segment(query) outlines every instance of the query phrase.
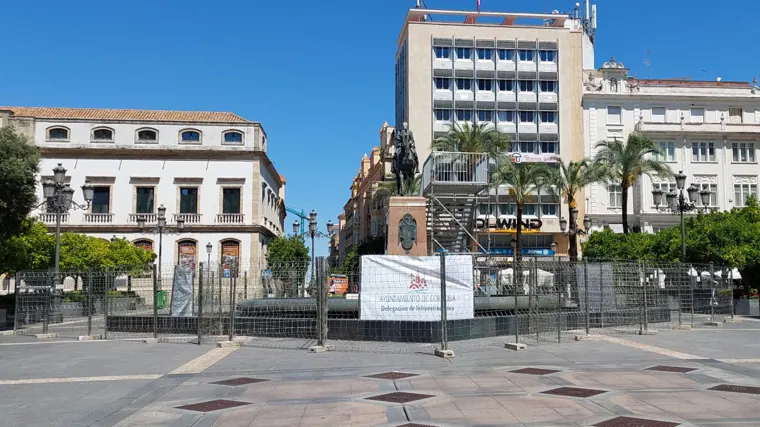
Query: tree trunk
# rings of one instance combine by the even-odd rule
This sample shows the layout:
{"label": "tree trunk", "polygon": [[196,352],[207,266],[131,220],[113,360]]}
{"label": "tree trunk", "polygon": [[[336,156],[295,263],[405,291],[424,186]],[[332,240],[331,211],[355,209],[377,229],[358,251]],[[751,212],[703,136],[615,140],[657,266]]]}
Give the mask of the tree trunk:
{"label": "tree trunk", "polygon": [[626,234],[629,232],[628,221],[628,214],[627,210],[628,200],[628,187],[623,184],[621,186],[622,195],[621,193],[622,218],[623,233]]}
{"label": "tree trunk", "polygon": [[[578,258],[577,234],[572,234],[573,226],[577,227],[577,219],[575,224],[571,223],[570,222],[568,232],[569,240],[568,254],[570,262],[577,262]],[[575,198],[568,196],[568,219],[571,219],[571,210],[576,207]]]}

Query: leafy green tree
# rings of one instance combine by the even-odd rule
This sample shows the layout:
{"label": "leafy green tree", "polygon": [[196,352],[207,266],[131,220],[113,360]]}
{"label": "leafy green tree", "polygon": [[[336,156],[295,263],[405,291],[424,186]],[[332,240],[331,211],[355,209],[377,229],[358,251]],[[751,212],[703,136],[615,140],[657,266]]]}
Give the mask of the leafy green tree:
{"label": "leafy green tree", "polygon": [[0,273],[13,273],[24,270],[39,270],[46,269],[52,264],[54,259],[55,241],[54,236],[49,234],[45,225],[33,219],[29,218],[22,222],[21,227],[17,233],[0,237]]}
{"label": "leafy green tree", "polygon": [[552,172],[546,164],[540,163],[527,163],[517,164],[513,163],[511,159],[506,156],[502,156],[497,159],[497,166],[491,175],[491,181],[493,186],[509,185],[509,195],[516,205],[516,229],[515,238],[516,244],[514,257],[515,261],[520,261],[522,248],[521,244],[523,209],[528,197],[542,189],[547,187],[551,182]]}
{"label": "leafy green tree", "polygon": [[479,124],[473,125],[466,123],[463,126],[458,123],[454,123],[447,134],[434,140],[431,148],[436,151],[460,152],[471,153],[487,153],[491,158],[495,158],[501,153],[509,149],[510,143],[509,138],[505,135],[497,131],[492,125],[486,124]]}
{"label": "leafy green tree", "polygon": [[[571,161],[566,164],[560,161],[557,169],[553,169],[550,178],[548,190],[564,199],[567,204],[568,212],[576,207],[576,195],[586,186],[599,180],[601,173],[588,158],[577,162]],[[577,235],[571,235],[569,243],[571,260],[577,261]]]}
{"label": "leafy green tree", "polygon": [[10,126],[0,127],[0,182],[0,235],[11,235],[17,233],[21,230],[23,222],[37,203],[36,192],[36,175],[39,171],[39,162],[40,156],[39,151],[28,138],[18,133]]}
{"label": "leafy green tree", "polygon": [[301,290],[297,288],[304,283],[310,260],[309,251],[301,237],[295,236],[288,237],[279,237],[274,239],[269,242],[267,250],[267,258],[268,264],[274,278],[281,280],[286,284],[286,292],[291,296],[302,295]]}
{"label": "leafy green tree", "polygon": [[601,173],[600,179],[608,184],[620,185],[622,192],[622,221],[624,234],[629,233],[628,216],[628,191],[642,175],[668,177],[673,174],[667,164],[655,157],[659,153],[659,149],[653,140],[636,133],[631,133],[626,143],[618,140],[599,142],[595,147],[600,150],[596,153],[595,162],[596,166]]}

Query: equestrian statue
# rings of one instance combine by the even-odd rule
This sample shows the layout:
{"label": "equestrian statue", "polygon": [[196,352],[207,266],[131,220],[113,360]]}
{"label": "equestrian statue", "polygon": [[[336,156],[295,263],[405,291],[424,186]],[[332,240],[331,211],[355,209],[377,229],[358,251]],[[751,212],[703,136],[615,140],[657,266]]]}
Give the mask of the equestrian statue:
{"label": "equestrian statue", "polygon": [[[396,177],[397,194],[400,196],[405,196],[404,192],[404,188],[408,189],[412,188],[415,176],[419,171],[419,163],[414,141],[413,132],[409,130],[407,122],[404,122],[401,128],[393,131],[392,136],[394,143],[394,152],[391,171]],[[403,183],[407,184],[405,187]]]}

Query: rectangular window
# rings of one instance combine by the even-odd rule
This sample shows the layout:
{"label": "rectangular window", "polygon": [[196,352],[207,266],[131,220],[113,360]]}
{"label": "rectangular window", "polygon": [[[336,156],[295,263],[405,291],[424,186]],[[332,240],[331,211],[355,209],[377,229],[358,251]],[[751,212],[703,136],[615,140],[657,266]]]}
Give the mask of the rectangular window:
{"label": "rectangular window", "polygon": [[514,50],[504,49],[498,49],[498,54],[499,60],[506,60],[513,61],[514,59]]}
{"label": "rectangular window", "polygon": [[[709,207],[718,207],[717,200],[717,184],[703,183],[695,185],[701,190],[699,191],[705,190],[710,191],[710,200]],[[700,206],[702,206],[701,201],[701,197],[697,203]]]}
{"label": "rectangular window", "polygon": [[534,81],[526,80],[520,80],[519,83],[519,87],[520,91],[525,92],[530,92],[534,91]]}
{"label": "rectangular window", "polygon": [[456,48],[456,55],[457,59],[472,59],[472,49],[470,48]]}
{"label": "rectangular window", "polygon": [[555,81],[540,81],[540,88],[541,92],[556,92],[557,82]]}
{"label": "rectangular window", "polygon": [[551,50],[540,50],[539,53],[539,57],[542,62],[553,62],[556,58],[556,53],[558,52]]}
{"label": "rectangular window", "polygon": [[449,78],[436,78],[434,79],[435,89],[442,90],[450,90],[451,86],[451,79]]}
{"label": "rectangular window", "polygon": [[110,213],[110,187],[94,187],[93,192],[93,199],[91,203],[91,212],[94,213],[102,213],[100,214]]}
{"label": "rectangular window", "polygon": [[493,122],[493,111],[487,110],[478,110],[477,112],[478,122]]}
{"label": "rectangular window", "polygon": [[485,79],[479,79],[477,80],[478,90],[481,91],[493,91],[493,85],[494,81],[493,80]]}
{"label": "rectangular window", "polygon": [[180,213],[194,214],[198,213],[198,187],[180,187]]}
{"label": "rectangular window", "polygon": [[542,142],[541,141],[540,146],[541,153],[548,154],[558,154],[557,150],[558,146],[559,145],[555,142]]}
{"label": "rectangular window", "polygon": [[542,216],[557,216],[558,209],[558,205],[556,204],[542,204],[541,206],[541,210]]}
{"label": "rectangular window", "polygon": [[657,189],[662,190],[663,194],[666,194],[670,192],[678,193],[677,183],[673,182],[662,182],[660,183],[653,183],[653,189]]}
{"label": "rectangular window", "polygon": [[477,50],[477,55],[478,59],[483,60],[492,60],[493,58],[493,49],[490,49],[480,48],[478,49]]}
{"label": "rectangular window", "polygon": [[470,79],[457,78],[459,79],[456,79],[456,89],[459,90],[472,90],[472,82],[474,82]]}
{"label": "rectangular window", "polygon": [[535,112],[533,111],[520,111],[520,123],[535,123]]}
{"label": "rectangular window", "polygon": [[535,151],[535,143],[533,142],[520,142],[519,145],[519,151],[522,153],[534,153]]}
{"label": "rectangular window", "polygon": [[514,81],[512,80],[498,80],[498,85],[499,91],[513,91],[514,89]]}
{"label": "rectangular window", "polygon": [[498,205],[499,213],[499,215],[515,215],[516,211],[514,206],[516,205],[512,204],[503,203]]}
{"label": "rectangular window", "polygon": [[242,211],[240,210],[241,200],[241,188],[223,188],[222,191],[223,204],[222,209],[223,209],[222,214],[238,214]]}
{"label": "rectangular window", "polygon": [[715,144],[712,142],[692,142],[692,162],[715,162]]}
{"label": "rectangular window", "polygon": [[729,108],[729,119],[728,123],[731,124],[739,124],[743,123],[743,112],[742,108]]}
{"label": "rectangular window", "polygon": [[621,107],[617,106],[607,106],[607,125],[618,125],[622,124],[622,120],[621,116],[622,112]]}
{"label": "rectangular window", "polygon": [[537,204],[529,203],[527,203],[523,205],[523,215],[528,216],[536,216],[537,208]]}
{"label": "rectangular window", "polygon": [[154,213],[154,187],[136,187],[136,213],[145,214]]}
{"label": "rectangular window", "polygon": [[434,112],[435,116],[435,120],[440,121],[451,121],[451,110],[447,109],[435,109]]}
{"label": "rectangular window", "polygon": [[692,107],[690,111],[691,118],[690,119],[691,123],[704,123],[704,116],[705,112],[704,108],[702,108]]}
{"label": "rectangular window", "polygon": [[457,121],[472,121],[473,111],[471,110],[456,110],[456,117]]}
{"label": "rectangular window", "polygon": [[520,50],[518,51],[520,61],[534,61],[535,51],[531,50]]}
{"label": "rectangular window", "polygon": [[540,113],[540,117],[541,123],[556,123],[556,113],[551,111],[543,111],[541,112]]}
{"label": "rectangular window", "polygon": [[622,208],[622,190],[620,185],[608,185],[607,187],[609,195],[609,203],[608,207],[613,208]]}
{"label": "rectangular window", "polygon": [[755,163],[756,159],[755,154],[755,144],[750,142],[746,143],[732,143],[733,161],[735,163]]}
{"label": "rectangular window", "polygon": [[749,196],[753,196],[757,198],[757,184],[735,184],[734,187],[735,196],[734,197],[734,203],[736,207],[745,207],[747,200]]}
{"label": "rectangular window", "polygon": [[514,123],[514,111],[498,111],[498,121],[501,122],[507,122]]}
{"label": "rectangular window", "polygon": [[658,123],[664,123],[665,121],[665,108],[663,107],[653,107],[651,111],[651,122]]}
{"label": "rectangular window", "polygon": [[675,162],[675,143],[672,141],[668,141],[664,142],[659,142],[660,153],[656,154],[655,157],[656,159],[667,162]]}
{"label": "rectangular window", "polygon": [[450,54],[451,52],[449,47],[436,47],[434,48],[435,58],[440,59],[448,59],[450,58]]}

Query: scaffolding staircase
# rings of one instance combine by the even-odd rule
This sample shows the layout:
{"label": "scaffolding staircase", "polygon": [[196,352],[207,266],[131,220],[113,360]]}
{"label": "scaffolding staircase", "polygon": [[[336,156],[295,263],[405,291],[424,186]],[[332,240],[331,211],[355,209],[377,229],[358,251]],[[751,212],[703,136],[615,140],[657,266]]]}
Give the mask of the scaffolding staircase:
{"label": "scaffolding staircase", "polygon": [[488,186],[488,155],[481,153],[432,152],[423,166],[422,191],[427,200],[427,228],[430,253],[444,251],[452,253],[470,253],[472,248],[479,246],[472,232],[476,213],[476,206],[481,195]]}

